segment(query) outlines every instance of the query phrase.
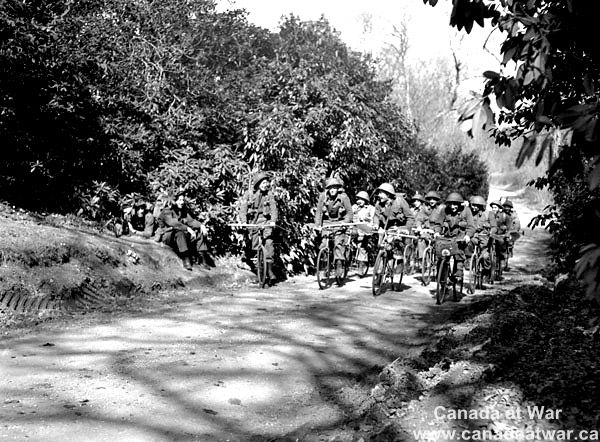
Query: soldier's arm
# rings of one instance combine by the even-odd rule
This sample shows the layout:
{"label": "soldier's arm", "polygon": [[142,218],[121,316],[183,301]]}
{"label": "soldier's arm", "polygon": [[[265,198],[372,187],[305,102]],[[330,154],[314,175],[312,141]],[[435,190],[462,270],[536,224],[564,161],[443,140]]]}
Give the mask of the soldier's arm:
{"label": "soldier's arm", "polygon": [[473,216],[471,211],[469,207],[465,207],[464,209],[466,222],[467,222],[466,230],[465,234],[469,236],[471,238],[474,236],[475,232],[475,224]]}
{"label": "soldier's arm", "polygon": [[351,223],[353,220],[353,215],[352,206],[349,198],[346,194],[342,199],[342,201],[344,205],[345,212],[344,217],[344,222]]}
{"label": "soldier's arm", "polygon": [[161,212],[161,217],[165,225],[179,230],[186,230],[186,226],[177,220],[177,218],[173,216],[170,210],[162,213]]}
{"label": "soldier's arm", "polygon": [[430,227],[434,230],[435,233],[442,234],[442,225],[444,220],[443,211],[443,206],[439,206],[433,210],[429,218]]}
{"label": "soldier's arm", "polygon": [[144,230],[139,234],[143,237],[146,238],[150,238],[153,236],[155,228],[155,220],[154,216],[150,213],[145,214],[145,225]]}
{"label": "soldier's arm", "polygon": [[406,225],[405,223],[406,228],[410,229],[414,226],[415,222],[415,216],[413,212],[408,204],[405,200],[401,200],[401,207],[403,212],[406,219]]}

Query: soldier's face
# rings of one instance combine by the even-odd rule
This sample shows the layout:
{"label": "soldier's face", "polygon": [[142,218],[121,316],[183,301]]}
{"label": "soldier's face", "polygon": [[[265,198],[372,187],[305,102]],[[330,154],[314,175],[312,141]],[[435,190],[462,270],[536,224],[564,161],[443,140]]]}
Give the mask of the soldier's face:
{"label": "soldier's face", "polygon": [[500,207],[496,205],[493,205],[491,206],[494,213],[498,213],[500,208]]}
{"label": "soldier's face", "polygon": [[459,203],[451,202],[452,203],[448,203],[450,211],[450,212],[455,213],[459,211],[460,204]]}
{"label": "soldier's face", "polygon": [[437,203],[437,200],[434,198],[429,198],[431,199],[427,199],[427,201],[430,207],[435,207]]}
{"label": "soldier's face", "polygon": [[357,198],[357,203],[358,207],[363,207],[365,205],[365,201],[361,198],[359,198],[358,200]]}
{"label": "soldier's face", "polygon": [[504,213],[508,214],[506,215],[511,215],[512,213],[512,209],[509,207],[504,207],[503,209]]}
{"label": "soldier's face", "polygon": [[383,203],[386,203],[390,199],[388,194],[387,193],[382,191],[383,192],[379,192],[378,196],[379,200]]}
{"label": "soldier's face", "polygon": [[178,208],[182,208],[185,204],[185,199],[183,195],[181,195],[176,199],[175,203]]}
{"label": "soldier's face", "polygon": [[416,199],[417,200],[413,200],[413,207],[417,208],[417,209],[421,207],[422,203],[420,200]]}
{"label": "soldier's face", "polygon": [[144,207],[138,207],[136,210],[136,214],[138,217],[142,217],[143,216],[145,211]]}
{"label": "soldier's face", "polygon": [[261,192],[264,192],[269,189],[270,185],[270,183],[267,179],[263,180],[259,183],[259,188]]}
{"label": "soldier's face", "polygon": [[328,188],[328,193],[331,197],[335,197],[338,193],[339,191],[339,187],[335,186]]}

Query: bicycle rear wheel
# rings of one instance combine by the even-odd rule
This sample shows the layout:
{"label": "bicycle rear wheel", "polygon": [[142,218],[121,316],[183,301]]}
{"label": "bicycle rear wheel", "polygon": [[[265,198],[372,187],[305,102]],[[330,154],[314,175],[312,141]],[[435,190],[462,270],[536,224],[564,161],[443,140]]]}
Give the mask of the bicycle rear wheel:
{"label": "bicycle rear wheel", "polygon": [[408,242],[405,246],[403,254],[403,273],[409,276],[413,274],[414,268],[414,260],[415,250],[412,244]]}
{"label": "bicycle rear wheel", "polygon": [[377,255],[373,269],[372,284],[372,290],[373,296],[379,296],[383,291],[386,280],[386,276],[388,264],[387,262],[388,260],[386,251],[382,250]]}
{"label": "bicycle rear wheel", "polygon": [[471,257],[470,261],[468,286],[467,289],[468,293],[473,294],[478,287],[478,279],[480,276],[479,261],[479,257],[476,250]]}
{"label": "bicycle rear wheel", "polygon": [[449,267],[449,263],[447,259],[441,259],[438,265],[437,277],[436,279],[437,283],[436,290],[436,304],[441,305],[444,301],[446,297],[448,289],[448,281]]}
{"label": "bicycle rear wheel", "polygon": [[494,245],[493,242],[489,249],[490,257],[490,265],[488,277],[488,281],[489,285],[494,283],[495,274],[496,262],[497,260],[495,243]]}
{"label": "bicycle rear wheel", "polygon": [[[405,259],[401,258],[399,259],[393,259],[391,262],[391,272],[392,286],[396,292],[401,290],[403,277],[406,268]],[[399,279],[394,284],[394,279],[397,277]]]}
{"label": "bicycle rear wheel", "polygon": [[324,289],[328,288],[331,284],[331,268],[329,248],[325,247],[320,250],[317,257],[317,281],[320,289]]}
{"label": "bicycle rear wheel", "polygon": [[267,281],[267,271],[266,252],[265,247],[261,245],[257,250],[257,272],[259,287],[264,288]]}
{"label": "bicycle rear wheel", "polygon": [[422,284],[425,286],[429,285],[432,279],[434,263],[433,262],[433,250],[431,246],[429,246],[424,250],[421,268],[422,272]]}

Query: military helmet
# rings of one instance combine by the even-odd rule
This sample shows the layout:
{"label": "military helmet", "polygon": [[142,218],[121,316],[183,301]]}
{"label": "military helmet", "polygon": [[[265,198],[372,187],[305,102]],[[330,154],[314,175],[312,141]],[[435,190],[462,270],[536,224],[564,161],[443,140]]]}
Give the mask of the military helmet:
{"label": "military helmet", "polygon": [[477,205],[485,207],[486,206],[486,202],[483,197],[479,195],[475,195],[470,198],[470,204],[473,205]]}
{"label": "military helmet", "polygon": [[457,192],[451,192],[447,197],[446,199],[446,203],[456,203],[461,204],[465,201],[464,200],[461,194]]}
{"label": "military helmet", "polygon": [[384,183],[380,185],[377,190],[386,192],[388,194],[393,197],[397,197],[396,196],[395,190],[392,184],[388,183]]}
{"label": "military helmet", "polygon": [[502,206],[502,205],[500,201],[498,200],[496,200],[489,203],[490,207],[493,207],[495,205],[499,207],[500,209]]}
{"label": "military helmet", "polygon": [[368,193],[365,191],[361,191],[357,193],[356,198],[358,199],[362,199],[368,203],[370,202],[370,198]]}
{"label": "military helmet", "polygon": [[433,191],[429,191],[425,196],[425,199],[432,199],[441,200],[441,197],[439,193],[435,191],[431,190]]}
{"label": "military helmet", "polygon": [[425,202],[425,198],[418,192],[417,192],[412,196],[411,200],[416,201],[414,200],[418,200],[424,202]]}
{"label": "military helmet", "polygon": [[264,180],[269,179],[269,174],[265,172],[259,172],[254,179],[253,184],[253,188],[256,190],[260,183]]}
{"label": "military helmet", "polygon": [[508,199],[506,199],[502,205],[504,207],[508,207],[513,208],[514,206],[512,202]]}
{"label": "military helmet", "polygon": [[325,185],[326,189],[328,189],[332,187],[343,187],[343,183],[339,178],[333,177],[331,177],[327,179]]}

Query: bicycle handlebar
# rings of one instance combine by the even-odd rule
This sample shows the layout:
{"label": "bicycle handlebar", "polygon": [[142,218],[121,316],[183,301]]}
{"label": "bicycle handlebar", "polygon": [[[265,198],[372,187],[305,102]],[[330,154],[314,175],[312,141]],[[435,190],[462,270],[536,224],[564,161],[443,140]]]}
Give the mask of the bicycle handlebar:
{"label": "bicycle handlebar", "polygon": [[227,225],[231,227],[248,228],[270,228],[277,227],[277,225],[275,224],[262,224],[242,223],[231,223]]}
{"label": "bicycle handlebar", "polygon": [[309,225],[314,229],[330,229],[342,227],[358,226],[360,225],[367,226],[370,224],[366,223],[337,223],[333,224],[325,224],[321,226]]}

